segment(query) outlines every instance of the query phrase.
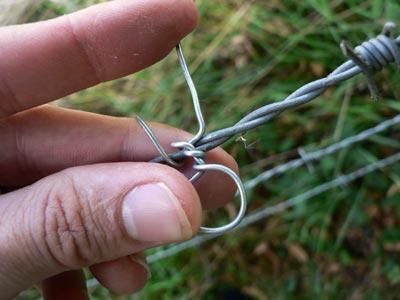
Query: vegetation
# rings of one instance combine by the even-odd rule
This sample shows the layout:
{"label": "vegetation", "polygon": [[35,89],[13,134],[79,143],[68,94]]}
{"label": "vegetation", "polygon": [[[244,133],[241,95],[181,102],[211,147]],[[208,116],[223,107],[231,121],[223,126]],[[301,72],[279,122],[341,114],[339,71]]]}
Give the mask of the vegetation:
{"label": "vegetation", "polygon": [[[398,299],[400,292],[400,165],[372,174],[347,186],[319,196],[286,212],[269,218],[249,227],[152,265],[153,277],[143,292],[130,297],[118,297],[99,287],[92,291],[93,299],[352,299]],[[182,43],[201,97],[209,131],[232,124],[249,111],[266,103],[280,100],[303,84],[329,73],[344,60],[339,47],[340,40],[345,39],[355,45],[378,33],[386,20],[400,20],[400,4],[396,1],[371,0],[367,1],[317,0],[292,1],[284,0],[202,0],[197,2],[202,17],[199,28]],[[268,124],[224,145],[237,159],[244,179],[250,178],[270,167],[298,156],[296,149],[301,146],[309,150],[356,133],[398,113],[400,105],[396,100],[400,95],[400,74],[391,68],[375,76],[384,100],[376,102],[371,101],[364,79],[359,77],[329,91],[310,104],[287,112]],[[104,84],[59,100],[58,105],[118,116],[140,115],[147,119],[163,122],[191,131],[195,128],[195,117],[192,113],[192,105],[175,55],[173,52],[166,60],[138,74]],[[393,129],[366,142],[328,157],[314,165],[314,173],[303,168],[263,183],[251,193],[250,211],[265,205],[279,202],[309,188],[395,152],[400,148],[400,131]],[[97,2],[93,0],[71,0],[63,4],[46,1],[30,16],[31,20],[43,19],[66,13]],[[224,218],[223,212],[213,218]],[[26,297],[35,297],[33,290]]]}

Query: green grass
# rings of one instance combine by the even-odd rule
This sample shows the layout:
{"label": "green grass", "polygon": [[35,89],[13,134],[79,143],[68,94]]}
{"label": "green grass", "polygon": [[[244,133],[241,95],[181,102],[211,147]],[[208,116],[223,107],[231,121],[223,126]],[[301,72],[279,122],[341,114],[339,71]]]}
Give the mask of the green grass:
{"label": "green grass", "polygon": [[[295,208],[232,234],[152,265],[153,278],[141,293],[130,297],[116,297],[100,287],[91,292],[94,299],[228,299],[229,292],[240,292],[252,299],[396,299],[400,293],[399,247],[400,239],[400,165],[372,174],[343,188],[331,191]],[[379,32],[386,20],[400,20],[400,6],[397,1],[343,1],[311,0],[297,1],[197,0],[202,21],[197,31],[183,41],[183,46],[201,97],[209,131],[231,125],[251,110],[264,104],[280,100],[305,83],[327,74],[344,60],[338,44],[344,38],[354,45]],[[384,101],[377,103],[371,102],[364,79],[359,77],[329,91],[317,100],[303,107],[288,111],[272,122],[243,136],[251,148],[234,139],[223,146],[238,159],[243,178],[250,178],[265,169],[296,156],[292,149],[302,146],[310,149],[351,135],[399,112],[400,76],[393,67],[376,76]],[[140,115],[147,119],[163,122],[188,130],[195,130],[195,117],[192,113],[192,105],[175,54],[173,53],[160,63],[138,74],[101,85],[59,100],[59,105],[119,116]],[[278,202],[341,174],[393,153],[400,147],[398,130],[391,130],[384,135],[331,156],[314,165],[317,171],[312,175],[304,168],[273,179],[261,185],[251,194],[250,211],[261,206]],[[30,20],[47,18],[81,8],[96,1],[75,0],[62,7],[46,1]],[[281,153],[280,159],[271,162],[264,159]]]}

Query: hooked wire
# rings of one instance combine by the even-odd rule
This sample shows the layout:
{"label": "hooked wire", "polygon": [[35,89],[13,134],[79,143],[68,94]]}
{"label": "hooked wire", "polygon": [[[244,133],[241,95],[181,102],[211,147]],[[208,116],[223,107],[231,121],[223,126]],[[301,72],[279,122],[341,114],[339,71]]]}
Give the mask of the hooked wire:
{"label": "hooked wire", "polygon": [[[193,169],[197,172],[188,180],[192,183],[199,179],[206,171],[217,171],[223,173],[231,178],[235,182],[240,200],[240,207],[236,217],[226,225],[213,228],[207,227],[200,227],[199,233],[217,235],[222,234],[233,229],[238,226],[245,215],[247,207],[247,199],[244,186],[239,176],[232,170],[224,165],[216,164],[206,164],[204,160],[206,152],[195,147],[194,144],[202,138],[205,132],[205,123],[197,91],[186,63],[180,42],[176,47],[177,54],[184,74],[185,79],[190,91],[199,129],[195,136],[188,141],[173,142],[171,146],[178,149],[182,149],[182,154],[187,158],[192,158],[194,161]],[[135,116],[138,123],[144,130],[164,160],[167,163],[175,167],[180,166],[180,163],[171,159],[158,139],[150,127],[140,116]]]}
{"label": "hooked wire", "polygon": [[193,103],[195,112],[199,127],[197,134],[189,141],[190,144],[194,144],[200,140],[203,136],[205,132],[206,128],[204,118],[202,112],[200,103],[197,91],[189,71],[183,52],[180,42],[176,47],[178,58],[182,69],[184,74],[185,79],[187,83],[192,96]]}

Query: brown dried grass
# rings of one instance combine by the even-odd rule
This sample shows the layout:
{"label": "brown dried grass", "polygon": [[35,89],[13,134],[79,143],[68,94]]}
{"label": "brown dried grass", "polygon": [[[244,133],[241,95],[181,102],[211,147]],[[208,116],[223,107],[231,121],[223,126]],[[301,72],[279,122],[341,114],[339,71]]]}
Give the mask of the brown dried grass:
{"label": "brown dried grass", "polygon": [[0,0],[0,25],[8,25],[22,23],[26,21],[30,13],[42,0]]}

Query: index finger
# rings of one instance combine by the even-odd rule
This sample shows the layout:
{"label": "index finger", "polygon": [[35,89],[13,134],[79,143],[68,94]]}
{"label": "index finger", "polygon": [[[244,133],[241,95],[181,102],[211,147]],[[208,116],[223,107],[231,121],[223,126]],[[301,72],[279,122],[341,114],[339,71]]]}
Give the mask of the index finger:
{"label": "index finger", "polygon": [[133,73],[150,65],[162,58],[187,34],[197,25],[197,12],[192,0],[117,0],[96,5],[78,12],[51,20],[37,23],[0,28],[0,118],[59,98],[88,87]]}

